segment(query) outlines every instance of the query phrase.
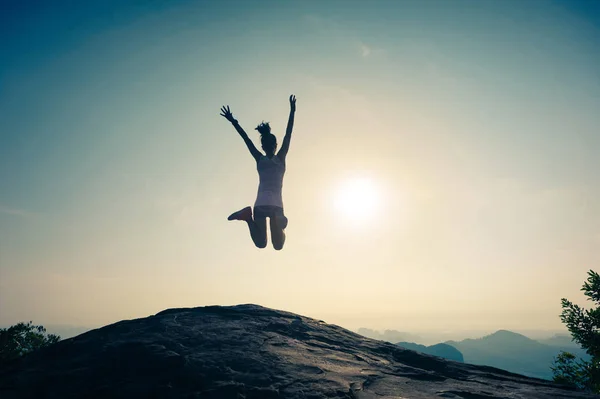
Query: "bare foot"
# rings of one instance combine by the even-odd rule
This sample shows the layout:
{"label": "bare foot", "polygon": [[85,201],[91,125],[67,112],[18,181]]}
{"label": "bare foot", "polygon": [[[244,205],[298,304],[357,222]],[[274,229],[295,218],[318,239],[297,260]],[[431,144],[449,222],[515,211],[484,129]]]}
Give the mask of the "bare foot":
{"label": "bare foot", "polygon": [[241,220],[246,221],[252,219],[252,208],[249,206],[231,214],[228,218],[228,220]]}

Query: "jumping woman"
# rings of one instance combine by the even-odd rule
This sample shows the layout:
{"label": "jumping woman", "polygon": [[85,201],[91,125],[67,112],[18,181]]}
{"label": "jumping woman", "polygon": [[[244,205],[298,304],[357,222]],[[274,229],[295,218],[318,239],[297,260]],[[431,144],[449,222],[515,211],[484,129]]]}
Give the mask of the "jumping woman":
{"label": "jumping woman", "polygon": [[254,206],[254,215],[252,207],[248,206],[230,215],[227,220],[244,220],[248,225],[251,237],[255,245],[259,248],[265,248],[267,244],[267,229],[266,218],[269,218],[272,242],[274,249],[279,250],[283,248],[285,240],[285,230],[288,221],[284,214],[282,195],[282,187],[286,166],[286,158],[289,148],[294,120],[296,99],[293,94],[289,98],[290,106],[290,112],[284,140],[279,151],[275,154],[277,147],[277,139],[272,133],[268,122],[259,124],[256,128],[261,136],[261,144],[265,154],[256,149],[252,141],[231,113],[229,106],[222,106],[220,115],[226,118],[231,123],[242,138],[256,162],[259,176],[259,185],[257,197]]}

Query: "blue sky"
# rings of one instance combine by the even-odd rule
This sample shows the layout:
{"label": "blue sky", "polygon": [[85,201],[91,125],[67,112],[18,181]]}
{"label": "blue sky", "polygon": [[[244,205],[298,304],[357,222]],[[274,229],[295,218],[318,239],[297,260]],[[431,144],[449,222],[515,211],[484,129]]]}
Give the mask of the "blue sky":
{"label": "blue sky", "polygon": [[[577,298],[586,272],[600,261],[599,159],[600,85],[600,8],[595,1],[325,1],[223,1],[39,2],[3,2],[0,18],[0,143],[0,324],[29,319],[50,323],[97,325],[128,317],[139,317],[170,307],[253,302],[322,318],[347,326],[432,328],[559,328],[560,297]],[[231,211],[253,203],[257,180],[254,164],[234,130],[217,113],[227,103],[252,137],[256,123],[269,119],[279,137],[286,124],[290,93],[298,96],[298,113],[283,196],[290,222],[284,251],[254,249],[244,227],[224,220]],[[372,180],[381,204],[368,223],[349,226],[332,201],[341,182],[358,177]]]}

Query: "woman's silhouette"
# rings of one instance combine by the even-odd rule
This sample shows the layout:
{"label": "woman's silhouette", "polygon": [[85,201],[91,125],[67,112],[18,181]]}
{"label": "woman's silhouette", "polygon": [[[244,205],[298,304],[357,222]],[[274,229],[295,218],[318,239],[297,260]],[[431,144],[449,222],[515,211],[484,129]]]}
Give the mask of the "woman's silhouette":
{"label": "woman's silhouette", "polygon": [[257,197],[254,206],[254,216],[252,207],[248,206],[230,215],[227,220],[241,220],[247,222],[253,242],[260,248],[265,248],[267,244],[267,236],[266,217],[270,219],[271,236],[273,247],[277,250],[282,250],[285,240],[285,229],[289,220],[284,216],[282,193],[282,187],[286,166],[286,158],[289,148],[294,120],[296,99],[293,94],[289,97],[290,111],[285,137],[279,151],[275,154],[277,147],[277,138],[272,134],[269,124],[264,122],[256,127],[261,135],[261,142],[265,155],[258,151],[251,140],[233,116],[228,106],[222,106],[220,115],[226,118],[235,128],[246,144],[251,154],[257,162],[257,168],[259,176],[259,185]]}

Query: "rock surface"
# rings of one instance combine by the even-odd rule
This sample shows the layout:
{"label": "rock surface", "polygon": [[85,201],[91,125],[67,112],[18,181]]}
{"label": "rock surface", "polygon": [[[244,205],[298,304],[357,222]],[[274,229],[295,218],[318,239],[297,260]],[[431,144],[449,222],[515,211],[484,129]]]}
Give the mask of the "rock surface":
{"label": "rock surface", "polygon": [[479,399],[489,398],[524,399],[596,398],[597,396],[572,391],[546,381],[529,378],[497,369],[454,362],[404,349],[391,344],[366,338],[337,326],[293,314],[252,305],[209,307],[167,310],[146,318],[123,321],[65,340],[0,369],[0,397],[4,399],[21,398],[213,398],[226,399],[319,398],[392,399],[450,398]]}

